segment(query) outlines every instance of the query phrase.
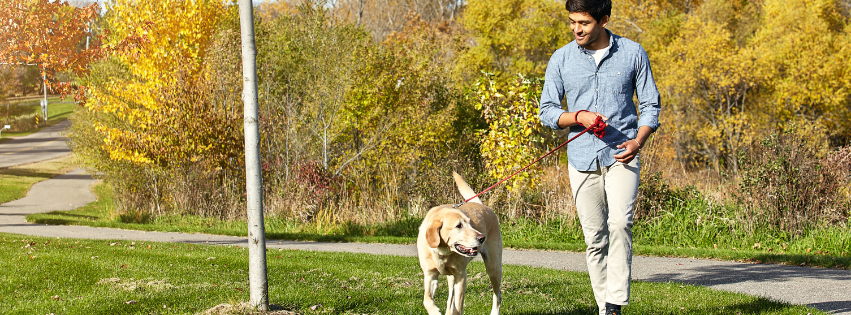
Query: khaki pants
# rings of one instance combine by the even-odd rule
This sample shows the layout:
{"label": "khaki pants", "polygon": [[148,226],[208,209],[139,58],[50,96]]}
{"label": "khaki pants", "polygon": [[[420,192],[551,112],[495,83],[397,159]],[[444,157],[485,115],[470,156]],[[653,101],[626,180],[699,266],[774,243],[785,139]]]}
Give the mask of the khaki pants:
{"label": "khaki pants", "polygon": [[581,172],[570,166],[569,177],[578,214],[587,246],[586,259],[593,291],[601,314],[605,314],[605,303],[624,305],[628,304],[629,298],[631,272],[633,211],[639,182],[640,164],[637,157],[628,164],[617,162],[609,167],[598,167],[597,171]]}

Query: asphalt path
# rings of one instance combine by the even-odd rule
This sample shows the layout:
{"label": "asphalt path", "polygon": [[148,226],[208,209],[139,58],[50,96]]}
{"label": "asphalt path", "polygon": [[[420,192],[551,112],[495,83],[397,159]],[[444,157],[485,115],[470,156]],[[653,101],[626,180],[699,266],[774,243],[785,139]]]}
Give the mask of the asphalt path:
{"label": "asphalt path", "polygon": [[58,124],[45,128],[38,132],[22,137],[17,137],[9,141],[0,144],[0,168],[31,163],[55,158],[70,154],[70,150],[68,146],[67,139],[64,135],[64,131],[69,125],[69,121],[66,120]]}
{"label": "asphalt path", "polygon": [[[753,264],[713,260],[635,256],[633,260],[633,279],[654,282],[675,282],[699,285],[719,290],[730,291],[766,297],[790,303],[807,305],[830,313],[851,315],[851,271],[766,264]],[[78,169],[66,174],[35,184],[26,197],[0,205],[0,232],[49,237],[170,242],[217,245],[247,246],[247,238],[215,235],[155,232],[74,226],[58,226],[27,223],[24,218],[28,214],[78,208],[96,199],[90,188],[96,181]],[[401,245],[350,243],[325,243],[267,240],[267,248],[359,253],[416,257],[415,245]],[[584,253],[506,249],[503,258],[505,264],[534,266],[562,270],[586,272]]]}

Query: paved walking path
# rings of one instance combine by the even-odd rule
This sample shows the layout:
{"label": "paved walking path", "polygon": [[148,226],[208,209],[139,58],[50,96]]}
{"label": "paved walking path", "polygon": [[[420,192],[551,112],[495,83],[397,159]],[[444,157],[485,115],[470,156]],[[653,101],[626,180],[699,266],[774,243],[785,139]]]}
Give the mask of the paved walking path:
{"label": "paved walking path", "polygon": [[[804,304],[836,314],[851,314],[851,271],[764,264],[750,264],[710,260],[635,256],[633,262],[633,279],[660,282],[673,281],[700,285],[720,290],[732,291],[767,297],[795,304]],[[25,198],[0,205],[0,232],[50,237],[175,242],[202,244],[247,246],[246,238],[214,235],[153,232],[74,226],[56,226],[25,223],[24,216],[32,213],[74,209],[96,199],[89,187],[96,181],[78,169],[66,174],[35,184]],[[388,255],[417,256],[414,245],[401,245],[346,243],[322,243],[269,240],[266,245],[270,248],[349,252]],[[562,270],[585,271],[584,254],[576,253],[507,249],[504,255],[504,263],[510,264],[536,266]]]}

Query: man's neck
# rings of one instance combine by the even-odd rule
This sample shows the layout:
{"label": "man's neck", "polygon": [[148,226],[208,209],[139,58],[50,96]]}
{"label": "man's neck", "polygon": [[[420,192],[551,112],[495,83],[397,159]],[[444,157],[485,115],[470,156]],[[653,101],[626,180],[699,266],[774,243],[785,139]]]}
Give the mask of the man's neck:
{"label": "man's neck", "polygon": [[603,49],[609,46],[610,39],[610,35],[608,31],[604,30],[600,37],[596,38],[598,39],[593,42],[589,43],[583,47],[586,49],[589,50],[598,50]]}

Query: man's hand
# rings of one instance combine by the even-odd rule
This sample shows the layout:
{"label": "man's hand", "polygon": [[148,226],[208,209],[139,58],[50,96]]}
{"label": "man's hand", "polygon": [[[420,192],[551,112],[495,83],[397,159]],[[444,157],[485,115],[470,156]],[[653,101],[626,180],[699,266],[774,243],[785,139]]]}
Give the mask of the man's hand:
{"label": "man's hand", "polygon": [[612,156],[616,159],[616,161],[627,164],[633,160],[642,147],[639,144],[636,140],[630,139],[617,146],[618,150],[619,149],[625,148],[626,150],[620,154]]}
{"label": "man's hand", "polygon": [[[601,117],[605,123],[608,119],[607,117],[599,113],[587,111],[582,111],[575,115],[576,123],[586,127],[594,125],[595,121],[596,121],[597,117]],[[605,124],[608,126],[608,123]]]}

